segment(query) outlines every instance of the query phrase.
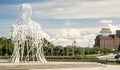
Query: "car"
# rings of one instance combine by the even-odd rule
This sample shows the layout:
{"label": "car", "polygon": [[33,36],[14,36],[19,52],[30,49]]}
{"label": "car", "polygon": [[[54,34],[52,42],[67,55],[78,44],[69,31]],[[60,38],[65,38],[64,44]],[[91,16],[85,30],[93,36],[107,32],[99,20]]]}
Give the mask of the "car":
{"label": "car", "polygon": [[120,55],[120,54],[117,54],[115,57],[115,59],[119,59]]}

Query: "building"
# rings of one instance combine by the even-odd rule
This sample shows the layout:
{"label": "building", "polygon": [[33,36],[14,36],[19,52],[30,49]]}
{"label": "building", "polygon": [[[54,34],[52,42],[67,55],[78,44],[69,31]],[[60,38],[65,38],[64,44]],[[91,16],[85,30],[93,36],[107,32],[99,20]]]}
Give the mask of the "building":
{"label": "building", "polygon": [[101,32],[100,30],[100,35],[107,36],[112,34],[112,33],[109,28],[102,28]]}
{"label": "building", "polygon": [[118,50],[119,49],[120,41],[119,37],[115,36],[117,35],[112,35],[106,36],[98,35],[95,40],[95,45],[93,46],[97,46],[101,48],[107,48],[114,49]]}
{"label": "building", "polygon": [[116,30],[116,36],[120,38],[120,30]]}
{"label": "building", "polygon": [[101,34],[97,36],[96,36],[95,40],[95,44],[94,47],[107,48],[119,50],[120,48],[120,30],[118,30],[117,29],[116,34],[111,34],[111,31],[108,29],[102,28],[102,30],[100,32]]}
{"label": "building", "polygon": [[60,50],[60,48],[64,48],[61,46],[56,46],[54,47],[54,51],[55,55],[54,53],[55,56],[59,56]]}

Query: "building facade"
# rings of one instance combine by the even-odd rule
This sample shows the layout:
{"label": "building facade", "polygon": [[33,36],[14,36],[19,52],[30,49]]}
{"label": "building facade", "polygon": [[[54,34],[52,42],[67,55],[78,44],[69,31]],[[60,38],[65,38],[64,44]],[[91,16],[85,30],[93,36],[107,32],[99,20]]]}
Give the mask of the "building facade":
{"label": "building facade", "polygon": [[113,49],[120,50],[120,30],[118,30],[117,29],[116,34],[112,34],[112,33],[109,28],[102,28],[101,32],[100,30],[100,35],[97,35],[95,39],[95,43],[94,47],[107,48]]}
{"label": "building facade", "polygon": [[94,47],[95,46],[102,48],[107,48],[114,49],[118,50],[120,45],[120,41],[119,37],[115,36],[117,35],[112,35],[106,36],[98,35],[97,37],[96,35],[95,43]]}
{"label": "building facade", "polygon": [[111,35],[112,33],[109,28],[102,28],[101,32],[100,30],[100,35],[105,36]]}
{"label": "building facade", "polygon": [[120,38],[120,30],[116,30],[116,36]]}

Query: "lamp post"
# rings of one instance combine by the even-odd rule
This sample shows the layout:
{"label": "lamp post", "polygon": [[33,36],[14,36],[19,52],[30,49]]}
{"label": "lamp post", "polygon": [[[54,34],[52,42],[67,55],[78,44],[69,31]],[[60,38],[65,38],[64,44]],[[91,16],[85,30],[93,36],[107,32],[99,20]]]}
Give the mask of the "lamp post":
{"label": "lamp post", "polygon": [[73,56],[75,56],[75,53],[76,41],[73,41]]}
{"label": "lamp post", "polygon": [[7,37],[5,41],[6,43],[6,54],[5,54],[7,57]]}
{"label": "lamp post", "polygon": [[2,49],[0,52],[0,56],[2,56]]}

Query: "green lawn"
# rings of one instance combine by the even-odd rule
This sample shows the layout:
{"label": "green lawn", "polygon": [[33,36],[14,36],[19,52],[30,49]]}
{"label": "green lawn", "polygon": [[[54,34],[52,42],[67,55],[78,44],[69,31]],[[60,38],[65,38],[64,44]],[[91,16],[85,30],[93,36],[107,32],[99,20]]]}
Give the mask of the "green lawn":
{"label": "green lawn", "polygon": [[120,65],[120,63],[112,62],[106,62],[106,64],[111,65]]}

